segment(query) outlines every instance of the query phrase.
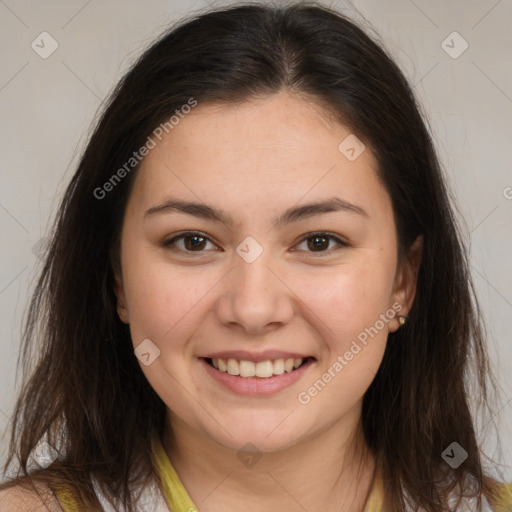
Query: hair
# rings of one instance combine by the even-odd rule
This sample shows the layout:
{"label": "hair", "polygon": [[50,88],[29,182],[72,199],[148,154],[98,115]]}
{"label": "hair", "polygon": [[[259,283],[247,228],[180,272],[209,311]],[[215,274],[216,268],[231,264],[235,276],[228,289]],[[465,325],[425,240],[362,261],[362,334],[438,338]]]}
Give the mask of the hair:
{"label": "hair", "polygon": [[[378,163],[378,175],[391,197],[400,254],[404,254],[418,236],[423,235],[423,257],[418,273],[416,294],[406,325],[390,335],[380,368],[363,399],[362,422],[365,441],[382,469],[386,510],[396,512],[411,506],[433,512],[445,510],[451,491],[478,497],[495,493],[494,480],[486,474],[470,408],[470,382],[474,382],[471,399],[486,408],[495,389],[484,341],[484,329],[469,271],[468,258],[429,131],[411,87],[386,50],[354,22],[338,12],[314,3],[299,3],[283,7],[250,3],[194,15],[172,28],[150,46],[117,85],[106,105],[62,200],[44,265],[28,310],[20,355],[25,378],[16,406],[6,469],[16,460],[20,469],[8,484],[66,481],[87,510],[100,510],[90,476],[120,500],[129,512],[136,509],[132,486],[157,476],[151,450],[151,435],[163,432],[166,407],[147,381],[134,354],[129,329],[117,317],[113,275],[119,267],[120,234],[125,208],[137,166],[114,184],[106,197],[99,199],[96,193],[133,155],[161,123],[193,98],[199,105],[211,103],[235,104],[286,90],[322,108],[326,115],[345,125],[370,147]],[[30,454],[43,437],[62,454],[48,468],[29,471]],[[455,439],[468,453],[468,459],[456,469],[447,468],[440,455]]]}

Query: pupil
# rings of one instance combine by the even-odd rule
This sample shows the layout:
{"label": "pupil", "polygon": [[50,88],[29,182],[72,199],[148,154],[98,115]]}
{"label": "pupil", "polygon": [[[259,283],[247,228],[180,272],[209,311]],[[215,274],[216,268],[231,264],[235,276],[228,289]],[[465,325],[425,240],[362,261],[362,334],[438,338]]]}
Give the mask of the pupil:
{"label": "pupil", "polygon": [[[189,249],[195,249],[200,248],[203,246],[200,244],[204,244],[204,237],[203,237],[195,235],[191,236],[188,236],[185,240],[185,244],[188,250]],[[191,243],[190,242],[191,240],[195,240]]]}
{"label": "pupil", "polygon": [[326,237],[316,236],[309,239],[313,242],[310,244],[310,248],[325,248],[324,246],[326,241],[328,242]]}

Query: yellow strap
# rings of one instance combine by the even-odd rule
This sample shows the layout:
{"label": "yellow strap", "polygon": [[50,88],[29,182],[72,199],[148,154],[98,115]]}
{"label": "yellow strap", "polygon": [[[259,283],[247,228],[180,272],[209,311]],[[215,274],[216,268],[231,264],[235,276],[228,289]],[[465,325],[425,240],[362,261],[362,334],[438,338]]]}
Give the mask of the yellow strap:
{"label": "yellow strap", "polygon": [[154,452],[157,462],[159,472],[163,485],[163,490],[166,501],[169,508],[172,512],[198,512],[197,508],[191,499],[171,463],[164,448],[161,443],[160,439],[157,437],[153,440],[154,444]]}
{"label": "yellow strap", "polygon": [[[163,485],[164,496],[168,506],[172,512],[199,512],[197,508],[188,494],[179,477],[172,465],[159,438],[153,439],[153,448],[157,463],[158,469]],[[381,512],[382,510],[384,491],[382,479],[379,472],[374,482],[366,507],[364,512]],[[512,483],[502,483],[500,493],[496,499],[492,500],[494,512],[508,512],[512,511]],[[70,489],[55,487],[54,490],[64,512],[79,512],[79,509]]]}
{"label": "yellow strap", "polygon": [[[154,439],[154,452],[157,460],[160,473],[164,486],[164,491],[165,497],[171,511],[176,512],[198,512],[198,510],[188,494],[175,470],[169,460],[166,452],[159,439]],[[381,512],[383,500],[383,484],[379,474],[373,484],[369,499],[364,512]]]}
{"label": "yellow strap", "polygon": [[[160,440],[157,438],[153,440],[153,448],[157,463],[159,474],[162,480],[163,485],[164,497],[171,512],[198,512],[197,508],[189,496],[180,479],[169,460]],[[55,485],[54,491],[64,512],[79,512],[79,506],[72,492],[69,488],[63,486]]]}
{"label": "yellow strap", "polygon": [[382,479],[380,476],[380,472],[378,472],[373,484],[367,504],[363,512],[381,512],[382,510],[384,492]]}
{"label": "yellow strap", "polygon": [[74,497],[72,492],[67,487],[63,487],[54,485],[53,490],[58,500],[59,504],[64,512],[79,512],[78,504]]}
{"label": "yellow strap", "polygon": [[496,512],[512,512],[512,482],[510,483],[505,483],[501,484],[500,494],[498,496],[494,501],[493,499],[494,509],[492,509]]}
{"label": "yellow strap", "polygon": [[[188,494],[179,477],[171,463],[159,439],[153,439],[153,447],[159,473],[162,480],[165,500],[171,512],[199,512],[197,508]],[[364,512],[381,512],[383,499],[383,487],[381,478],[377,478],[373,485],[371,493],[366,507]],[[64,512],[79,512],[78,505],[69,489],[61,487],[55,487],[54,490]]]}

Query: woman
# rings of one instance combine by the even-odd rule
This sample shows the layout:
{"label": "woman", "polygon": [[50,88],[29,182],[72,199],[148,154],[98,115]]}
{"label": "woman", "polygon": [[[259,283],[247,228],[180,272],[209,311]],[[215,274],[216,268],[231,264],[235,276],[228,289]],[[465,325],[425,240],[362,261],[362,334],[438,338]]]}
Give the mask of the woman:
{"label": "woman", "polygon": [[[482,405],[487,403],[490,378],[481,325],[466,260],[435,151],[408,83],[388,55],[348,18],[312,3],[283,8],[247,5],[206,13],[177,26],[149,48],[116,89],[88,145],[62,203],[44,270],[30,308],[23,355],[29,363],[36,344],[42,348],[16,408],[9,462],[19,460],[21,472],[3,487],[4,510],[33,510],[43,502],[50,510],[299,511],[507,510],[512,504],[510,489],[491,478],[485,470],[470,411],[465,378],[474,376]],[[43,439],[47,458],[35,462],[34,450]]]}

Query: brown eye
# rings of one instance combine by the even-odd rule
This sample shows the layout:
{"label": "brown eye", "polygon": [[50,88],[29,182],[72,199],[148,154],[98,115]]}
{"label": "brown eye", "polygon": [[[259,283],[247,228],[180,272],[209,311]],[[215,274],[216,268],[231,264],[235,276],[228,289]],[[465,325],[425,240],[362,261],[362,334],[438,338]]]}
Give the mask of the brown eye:
{"label": "brown eye", "polygon": [[323,250],[328,249],[329,243],[329,238],[324,236],[316,236],[312,237],[307,238],[308,245],[308,249],[309,247],[312,251]]}
{"label": "brown eye", "polygon": [[[306,244],[306,249],[300,249],[307,252],[316,253],[320,256],[331,254],[332,251],[345,246],[349,245],[336,237],[327,233],[311,233],[301,241],[298,247],[302,244]],[[335,242],[336,245],[330,246],[331,242]]]}
{"label": "brown eye", "polygon": [[188,235],[183,238],[184,242],[184,245],[187,250],[195,251],[196,250],[200,250],[204,248],[206,242],[206,238],[203,237],[198,235]]}
{"label": "brown eye", "polygon": [[215,245],[211,242],[209,238],[199,233],[192,232],[190,233],[184,233],[173,238],[163,243],[164,247],[174,250],[186,252],[205,252],[206,245],[210,243],[215,249]]}

